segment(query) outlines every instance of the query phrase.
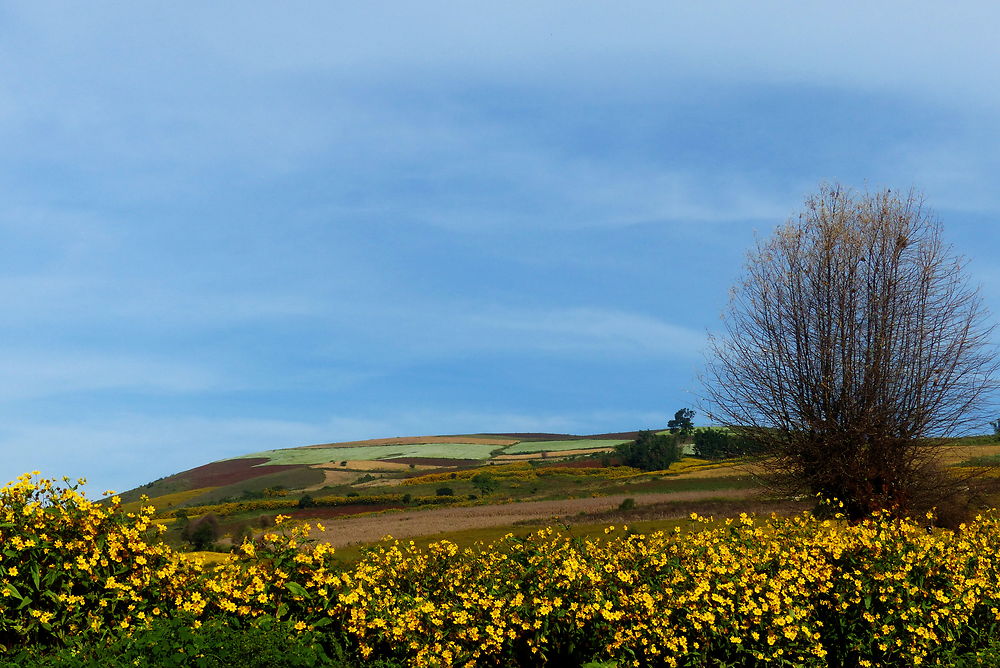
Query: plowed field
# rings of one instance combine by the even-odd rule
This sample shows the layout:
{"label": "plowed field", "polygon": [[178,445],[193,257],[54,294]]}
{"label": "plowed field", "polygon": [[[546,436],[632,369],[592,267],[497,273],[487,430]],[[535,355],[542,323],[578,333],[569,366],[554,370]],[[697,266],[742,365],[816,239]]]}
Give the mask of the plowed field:
{"label": "plowed field", "polygon": [[[521,521],[546,520],[572,516],[582,512],[591,513],[616,509],[627,495],[612,495],[603,497],[486,505],[458,508],[427,509],[402,513],[324,521],[325,532],[316,532],[315,537],[337,546],[378,541],[387,535],[400,539],[431,535],[437,533],[486,527],[507,526]],[[633,496],[637,506],[674,501],[693,501],[722,498],[752,498],[755,492],[747,490],[729,489],[714,491],[691,491],[641,495]]]}

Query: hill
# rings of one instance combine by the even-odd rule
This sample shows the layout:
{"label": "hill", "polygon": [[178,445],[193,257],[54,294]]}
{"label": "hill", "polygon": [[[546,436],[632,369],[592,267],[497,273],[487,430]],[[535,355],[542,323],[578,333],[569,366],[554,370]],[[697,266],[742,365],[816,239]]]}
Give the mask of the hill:
{"label": "hill", "polygon": [[433,472],[438,473],[517,462],[557,462],[610,453],[616,445],[635,439],[637,431],[608,434],[582,435],[542,433],[469,434],[386,438],[310,445],[257,452],[213,462],[168,476],[119,494],[125,502],[136,502],[145,494],[160,508],[180,508],[231,501],[303,494],[347,494],[356,489],[399,484],[400,480]]}
{"label": "hill", "polygon": [[[257,452],[210,463],[171,475],[121,494],[127,511],[148,503],[156,507],[156,522],[167,526],[166,541],[178,546],[190,543],[191,528],[211,516],[213,524],[212,541],[218,550],[265,530],[279,514],[306,521],[320,521],[327,527],[320,538],[340,546],[369,542],[390,533],[398,538],[447,534],[460,543],[526,530],[529,525],[574,525],[673,521],[694,512],[730,516],[745,512],[795,512],[809,508],[814,501],[769,496],[760,483],[751,460],[703,460],[689,455],[663,471],[644,471],[620,465],[614,452],[615,446],[635,439],[638,431],[603,434],[493,433],[390,438],[319,444]],[[956,440],[947,453],[948,463],[959,468],[992,464],[1000,459],[1000,443],[991,436]],[[991,500],[1000,490],[989,490]]]}

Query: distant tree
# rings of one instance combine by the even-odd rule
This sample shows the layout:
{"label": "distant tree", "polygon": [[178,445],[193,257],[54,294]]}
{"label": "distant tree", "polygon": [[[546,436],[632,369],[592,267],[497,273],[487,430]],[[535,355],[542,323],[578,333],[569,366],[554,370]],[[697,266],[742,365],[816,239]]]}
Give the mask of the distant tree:
{"label": "distant tree", "polygon": [[675,413],[674,418],[668,421],[667,426],[671,434],[676,434],[685,437],[690,434],[693,429],[693,424],[692,420],[695,415],[695,411],[688,409],[680,409]]}
{"label": "distant tree", "polygon": [[209,550],[220,535],[220,524],[218,516],[213,513],[209,513],[189,523],[182,534],[182,538],[190,543],[193,549],[197,551]]}
{"label": "distant tree", "polygon": [[657,434],[649,429],[638,433],[637,437],[634,441],[618,445],[615,452],[622,460],[623,464],[648,471],[665,469],[681,458],[682,450],[679,434]]}
{"label": "distant tree", "polygon": [[234,548],[239,546],[246,542],[253,542],[254,534],[252,528],[246,523],[239,523],[231,528],[232,544]]}
{"label": "distant tree", "polygon": [[994,431],[994,435],[1000,436],[1000,418],[990,422],[990,424]]}
{"label": "distant tree", "polygon": [[499,484],[496,478],[490,474],[485,472],[477,474],[470,479],[474,487],[484,496],[494,492],[498,489]]}
{"label": "distant tree", "polygon": [[711,420],[764,446],[775,482],[789,492],[811,492],[842,501],[850,518],[861,518],[883,508],[899,514],[917,512],[953,497],[965,486],[940,462],[946,437],[960,435],[981,423],[996,381],[997,361],[983,300],[964,272],[964,263],[941,238],[941,227],[914,192],[901,196],[888,190],[857,195],[838,186],[825,186],[806,202],[805,210],[749,252],[743,277],[734,290],[722,335],[710,339],[711,360],[704,380]]}
{"label": "distant tree", "polygon": [[454,492],[452,488],[448,487],[439,487],[435,492],[437,496],[453,496]]}
{"label": "distant tree", "polygon": [[693,453],[695,457],[706,459],[722,459],[740,457],[756,454],[760,451],[760,447],[754,442],[743,436],[718,429],[705,428],[695,433],[693,439]]}
{"label": "distant tree", "polygon": [[301,509],[315,507],[317,504],[313,498],[310,494],[306,493],[299,499],[297,503],[297,507]]}

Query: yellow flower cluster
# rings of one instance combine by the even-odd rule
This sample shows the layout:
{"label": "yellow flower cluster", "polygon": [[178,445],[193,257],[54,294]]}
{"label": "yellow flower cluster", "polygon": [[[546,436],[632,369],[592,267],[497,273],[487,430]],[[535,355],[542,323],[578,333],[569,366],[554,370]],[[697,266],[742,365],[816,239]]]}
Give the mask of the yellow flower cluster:
{"label": "yellow flower cluster", "polygon": [[880,517],[852,526],[840,519],[821,521],[809,516],[758,521],[745,515],[699,532],[640,535],[613,532],[607,541],[574,541],[545,530],[525,540],[510,536],[490,550],[459,550],[448,542],[433,544],[424,551],[396,543],[371,552],[350,575],[335,607],[363,652],[376,654],[408,647],[413,665],[502,665],[517,657],[544,659],[612,658],[629,665],[744,665],[757,662],[778,665],[917,665],[934,660],[942,647],[955,647],[995,635],[1000,617],[1000,523],[982,516],[960,533],[930,533],[913,522]]}
{"label": "yellow flower cluster", "polygon": [[70,485],[62,488],[26,475],[0,492],[0,645],[67,643],[76,636],[126,633],[160,615],[248,618],[271,616],[292,621],[296,629],[335,632],[365,658],[391,657],[418,666],[576,665],[587,660],[616,660],[622,665],[908,665],[944,662],[950,649],[980,646],[1000,629],[1000,519],[983,515],[957,532],[928,530],[913,521],[880,516],[855,524],[808,515],[760,520],[747,516],[704,524],[699,531],[640,534],[610,527],[602,540],[572,539],[547,528],[524,539],[509,535],[494,545],[461,550],[446,540],[420,549],[412,543],[386,542],[371,550],[355,565],[340,564],[329,545],[308,540],[309,526],[284,523],[215,566],[183,560],[157,541],[148,508],[133,514],[121,512],[115,499],[105,505],[88,502]]}
{"label": "yellow flower cluster", "polygon": [[0,612],[0,649],[13,644],[67,640],[84,632],[104,634],[113,629],[126,629],[163,613],[151,594],[167,593],[185,568],[170,549],[159,541],[160,528],[151,523],[152,507],[133,513],[119,512],[120,500],[116,496],[107,504],[93,503],[75,490],[85,481],[59,486],[51,479],[35,479],[39,472],[23,475],[0,491]]}

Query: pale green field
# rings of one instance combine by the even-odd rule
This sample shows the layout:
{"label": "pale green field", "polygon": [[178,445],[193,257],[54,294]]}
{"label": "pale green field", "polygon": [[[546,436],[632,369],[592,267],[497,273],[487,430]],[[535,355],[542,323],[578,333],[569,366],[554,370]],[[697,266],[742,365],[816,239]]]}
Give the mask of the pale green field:
{"label": "pale green field", "polygon": [[484,444],[442,443],[428,443],[426,444],[399,444],[371,446],[287,449],[262,451],[235,458],[240,459],[266,457],[270,460],[268,464],[283,465],[294,464],[313,465],[331,462],[338,463],[342,461],[371,461],[407,457],[425,457],[430,458],[488,460],[491,452],[503,446]]}
{"label": "pale green field", "polygon": [[554,441],[525,441],[504,449],[503,454],[521,454],[547,451],[551,452],[567,450],[606,448],[610,448],[630,441],[624,440],[590,439],[582,440]]}

